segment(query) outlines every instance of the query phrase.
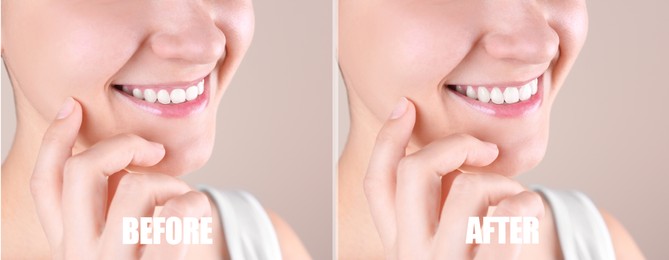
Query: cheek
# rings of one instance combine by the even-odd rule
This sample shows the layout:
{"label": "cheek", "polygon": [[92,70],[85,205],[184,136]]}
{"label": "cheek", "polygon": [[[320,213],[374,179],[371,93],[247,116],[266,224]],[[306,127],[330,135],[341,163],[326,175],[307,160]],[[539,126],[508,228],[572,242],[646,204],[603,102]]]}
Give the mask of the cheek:
{"label": "cheek", "polygon": [[422,12],[408,13],[399,11],[395,12],[388,11],[376,24],[376,36],[372,41],[371,49],[373,54],[372,60],[376,61],[372,66],[379,68],[378,81],[385,80],[388,85],[396,86],[402,94],[407,95],[420,92],[426,89],[433,90],[467,53],[469,48],[466,40],[457,32],[458,22],[446,19],[442,16],[436,18],[428,12]]}
{"label": "cheek", "polygon": [[[404,96],[414,101],[419,108],[432,106],[440,99],[439,86],[447,74],[455,68],[468,52],[471,47],[468,36],[460,33],[473,30],[461,30],[469,25],[455,16],[449,15],[448,10],[441,12],[434,10],[414,9],[406,10],[404,6],[383,6],[372,13],[360,18],[365,20],[359,24],[343,24],[343,26],[354,32],[346,32],[346,39],[357,39],[342,42],[340,63],[349,88],[354,88],[355,92],[370,110],[381,119],[385,118],[399,98]],[[441,105],[438,110],[444,110]]]}
{"label": "cheek", "polygon": [[121,38],[120,33],[130,31],[99,16],[94,18],[61,8],[53,8],[46,11],[37,11],[38,17],[29,18],[24,32],[13,37],[16,44],[21,44],[20,48],[11,48],[10,53],[13,71],[22,91],[32,106],[47,120],[51,120],[65,98],[71,96],[80,101],[83,105],[104,103],[106,81],[123,64],[124,60],[131,56],[133,47],[130,40],[133,36],[126,33]]}

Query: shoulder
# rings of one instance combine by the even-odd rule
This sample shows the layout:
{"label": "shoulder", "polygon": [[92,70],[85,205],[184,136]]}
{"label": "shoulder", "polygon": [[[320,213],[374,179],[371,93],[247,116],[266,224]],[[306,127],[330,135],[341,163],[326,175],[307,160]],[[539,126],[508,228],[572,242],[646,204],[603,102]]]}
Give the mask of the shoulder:
{"label": "shoulder", "polygon": [[294,231],[290,225],[282,218],[277,214],[269,209],[265,208],[265,209],[275,229],[278,238],[282,253],[282,259],[311,259],[306,249],[299,238]]}
{"label": "shoulder", "polygon": [[[567,245],[561,244],[562,249],[572,253],[578,251],[580,243],[592,244],[593,247],[598,248],[605,246],[606,255],[615,254],[617,259],[645,259],[642,253],[633,239],[626,229],[618,220],[605,210],[598,208],[590,198],[583,193],[577,191],[563,190],[554,190],[541,187],[535,189],[543,194],[549,203],[556,221],[556,227],[561,235],[567,238],[563,241]],[[609,236],[611,243],[601,244],[599,240],[587,241],[570,239],[576,235],[580,237],[583,235],[587,236],[596,234],[599,236]],[[560,222],[568,223],[560,226]],[[579,236],[575,233],[584,233]]]}
{"label": "shoulder", "polygon": [[642,253],[637,245],[634,240],[622,224],[612,215],[604,209],[599,208],[600,213],[606,224],[609,231],[617,259],[645,259]]}
{"label": "shoulder", "polygon": [[[206,192],[210,196],[214,217],[222,224],[220,228],[214,227],[215,230],[220,231],[221,240],[227,250],[227,254],[237,254],[239,258],[243,259],[246,251],[260,249],[257,253],[263,252],[268,254],[261,258],[272,258],[280,253],[283,259],[311,259],[308,253],[298,237],[288,223],[277,214],[264,206],[254,195],[242,190],[224,190],[216,189],[200,185],[199,190]],[[257,234],[251,236],[258,238],[253,240],[243,239],[249,234]],[[276,235],[276,240],[265,236],[271,233]],[[244,246],[240,243],[253,243]],[[272,250],[264,250],[268,246]]]}

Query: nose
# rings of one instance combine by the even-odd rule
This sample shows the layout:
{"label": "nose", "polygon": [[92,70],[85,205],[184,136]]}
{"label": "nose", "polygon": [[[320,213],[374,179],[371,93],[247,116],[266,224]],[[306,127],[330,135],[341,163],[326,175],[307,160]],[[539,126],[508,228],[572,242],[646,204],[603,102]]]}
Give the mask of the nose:
{"label": "nose", "polygon": [[[491,20],[488,32],[483,36],[482,40],[485,51],[491,56],[497,59],[508,60],[530,64],[537,64],[549,62],[557,53],[559,44],[559,39],[555,30],[549,26],[548,22],[541,11],[536,7],[522,6],[522,10],[508,12]],[[496,9],[499,10],[509,10],[508,7]],[[501,1],[508,4],[509,1]]]}
{"label": "nose", "polygon": [[203,64],[214,63],[224,55],[226,43],[226,39],[223,33],[216,25],[209,14],[202,8],[190,6],[182,6],[181,10],[174,10],[169,12],[168,19],[161,19],[156,26],[156,31],[152,34],[148,40],[152,51],[159,57],[164,59],[184,61],[197,64]]}

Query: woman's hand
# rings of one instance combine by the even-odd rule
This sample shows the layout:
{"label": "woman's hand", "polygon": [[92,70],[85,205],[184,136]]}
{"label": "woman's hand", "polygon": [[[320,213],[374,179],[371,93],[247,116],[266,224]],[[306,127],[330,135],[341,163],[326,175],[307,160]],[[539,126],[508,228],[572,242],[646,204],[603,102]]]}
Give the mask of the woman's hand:
{"label": "woman's hand", "polygon": [[[161,238],[162,244],[143,246],[122,244],[122,217],[152,217],[156,206],[163,205],[160,217],[198,217],[211,216],[211,209],[208,198],[203,193],[191,190],[189,186],[176,178],[161,174],[145,174],[129,173],[123,170],[129,165],[145,167],[157,164],[165,156],[165,149],[161,144],[150,142],[136,135],[122,134],[99,142],[82,152],[72,156],[72,149],[79,131],[82,119],[82,109],[80,104],[69,97],[45,134],[31,180],[31,189],[41,223],[45,231],[54,259],[183,259],[188,248],[183,244],[171,245],[165,242],[164,233]],[[113,180],[119,181],[112,199],[108,197],[108,188],[115,188],[107,184]]]}
{"label": "woman's hand", "polygon": [[[387,257],[393,259],[515,259],[519,256],[521,245],[494,243],[475,246],[465,243],[468,219],[471,216],[486,216],[489,206],[497,206],[494,212],[494,216],[520,216],[541,218],[544,213],[542,198],[536,193],[527,191],[518,183],[504,176],[496,174],[481,174],[463,173],[457,169],[464,167],[481,167],[491,164],[498,156],[497,146],[464,134],[454,135],[435,141],[418,151],[409,155],[404,154],[415,123],[415,106],[410,102],[403,98],[384,125],[378,135],[364,183],[365,192],[373,218],[385,249]],[[442,186],[442,182],[451,184]]]}

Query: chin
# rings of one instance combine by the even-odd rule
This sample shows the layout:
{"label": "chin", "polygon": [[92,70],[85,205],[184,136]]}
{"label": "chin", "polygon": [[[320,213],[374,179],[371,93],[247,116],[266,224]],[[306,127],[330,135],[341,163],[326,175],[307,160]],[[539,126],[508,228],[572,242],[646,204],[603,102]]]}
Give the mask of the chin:
{"label": "chin", "polygon": [[191,173],[203,167],[209,160],[212,154],[214,141],[209,139],[207,140],[199,140],[197,143],[186,146],[173,145],[169,144],[165,144],[166,151],[165,156],[156,166],[142,168],[134,167],[127,168],[132,171],[151,173],[159,173],[177,177]]}
{"label": "chin", "polygon": [[476,168],[464,167],[463,170],[473,172],[491,173],[500,174],[509,177],[515,177],[534,168],[543,160],[547,146],[547,138],[538,138],[538,140],[532,140],[531,142],[520,145],[499,145],[499,154],[497,159],[489,165],[485,167]]}

